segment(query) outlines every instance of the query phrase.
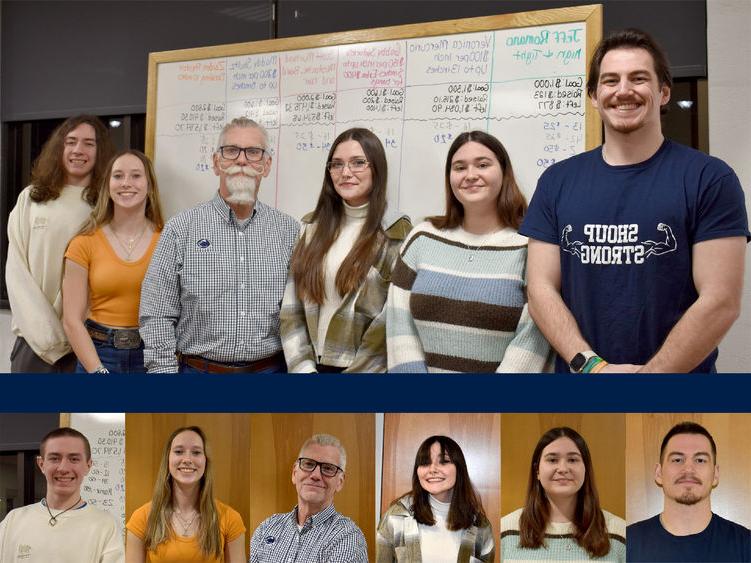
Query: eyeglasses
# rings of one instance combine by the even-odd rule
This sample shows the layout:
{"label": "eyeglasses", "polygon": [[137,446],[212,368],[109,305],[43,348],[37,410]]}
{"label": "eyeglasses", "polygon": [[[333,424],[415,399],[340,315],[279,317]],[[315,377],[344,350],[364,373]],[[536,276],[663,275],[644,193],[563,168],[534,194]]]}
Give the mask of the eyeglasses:
{"label": "eyeglasses", "polygon": [[346,166],[352,173],[356,173],[364,171],[369,166],[369,162],[364,159],[354,159],[348,162],[340,161],[331,161],[326,164],[328,170],[332,173],[338,175],[342,173]]}
{"label": "eyeglasses", "polygon": [[345,472],[342,468],[334,464],[316,461],[316,460],[309,458],[302,457],[297,460],[299,468],[306,472],[311,473],[317,469],[315,468],[320,466],[320,471],[323,476],[328,477],[334,477],[340,471]]}
{"label": "eyeglasses", "polygon": [[237,160],[243,151],[248,162],[258,162],[262,160],[267,151],[264,149],[257,147],[247,147],[243,148],[232,145],[218,147],[222,158],[229,160]]}

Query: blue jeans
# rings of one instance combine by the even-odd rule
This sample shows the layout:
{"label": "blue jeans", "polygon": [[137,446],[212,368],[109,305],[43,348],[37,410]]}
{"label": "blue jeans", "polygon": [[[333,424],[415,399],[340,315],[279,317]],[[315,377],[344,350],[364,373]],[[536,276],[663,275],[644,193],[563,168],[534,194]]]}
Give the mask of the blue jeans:
{"label": "blue jeans", "polygon": [[[93,340],[94,345],[98,353],[101,364],[111,372],[116,373],[145,373],[143,354],[143,345],[136,349],[118,349],[111,345],[100,341]],[[76,373],[86,373],[86,371],[78,361],[76,367]]]}

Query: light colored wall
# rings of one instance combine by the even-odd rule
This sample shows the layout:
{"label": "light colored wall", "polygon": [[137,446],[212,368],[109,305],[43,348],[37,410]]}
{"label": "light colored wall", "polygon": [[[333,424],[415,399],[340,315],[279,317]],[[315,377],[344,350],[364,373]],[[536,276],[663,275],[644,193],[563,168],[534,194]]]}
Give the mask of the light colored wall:
{"label": "light colored wall", "polygon": [[[747,0],[707,0],[708,87],[709,105],[709,133],[710,153],[724,160],[735,170],[745,191],[747,211],[751,209],[751,98],[751,42],[747,41],[748,31],[751,27],[751,3]],[[743,306],[741,315],[720,347],[720,355],[717,367],[720,372],[751,372],[751,349],[749,337],[751,330],[751,253],[747,245]]]}

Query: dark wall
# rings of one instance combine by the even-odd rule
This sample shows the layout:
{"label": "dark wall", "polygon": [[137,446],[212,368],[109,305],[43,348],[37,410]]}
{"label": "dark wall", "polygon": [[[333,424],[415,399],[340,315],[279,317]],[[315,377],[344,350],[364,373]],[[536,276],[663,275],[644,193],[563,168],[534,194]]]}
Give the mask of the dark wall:
{"label": "dark wall", "polygon": [[145,113],[148,60],[149,52],[259,40],[272,37],[272,0],[227,1],[223,0],[178,0],[156,1],[86,0],[38,1],[2,0],[2,39],[0,75],[2,122],[68,116],[87,111],[99,115]]}
{"label": "dark wall", "polygon": [[[1,0],[0,117],[5,122],[66,116],[86,111],[101,115],[145,112],[148,52],[302,35],[577,5],[585,2],[529,0],[502,1],[494,0],[247,0],[169,0],[165,1],[77,0],[39,1]],[[604,2],[604,31],[631,26],[651,31],[667,49],[676,76],[706,76],[706,0],[677,1],[609,0]],[[274,8],[279,12],[276,23],[270,18]]]}
{"label": "dark wall", "polygon": [[597,1],[537,0],[285,0],[279,0],[278,37],[285,37],[459,18],[519,12],[598,3],[603,5],[603,34],[629,27],[640,28],[654,35],[668,53],[675,77],[706,77],[706,0],[603,0]]}
{"label": "dark wall", "polygon": [[32,449],[37,449],[42,437],[52,430],[60,426],[58,413],[22,414],[16,414],[0,413],[0,451],[8,451]]}

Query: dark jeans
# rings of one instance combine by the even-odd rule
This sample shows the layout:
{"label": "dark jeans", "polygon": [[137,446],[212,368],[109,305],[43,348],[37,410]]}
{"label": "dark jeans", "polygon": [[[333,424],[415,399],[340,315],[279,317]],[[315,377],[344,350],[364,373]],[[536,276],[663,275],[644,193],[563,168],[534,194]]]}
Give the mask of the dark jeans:
{"label": "dark jeans", "polygon": [[36,354],[23,337],[17,337],[10,356],[11,364],[11,372],[16,373],[70,373],[74,372],[76,364],[76,359],[75,354],[70,353],[62,357],[54,364],[47,363]]}
{"label": "dark jeans", "polygon": [[[95,340],[93,340],[94,345],[98,354],[101,364],[112,373],[145,373],[143,354],[143,344],[140,348],[134,349],[118,349],[106,343]],[[76,373],[86,373],[86,371],[78,361],[76,364]]]}

